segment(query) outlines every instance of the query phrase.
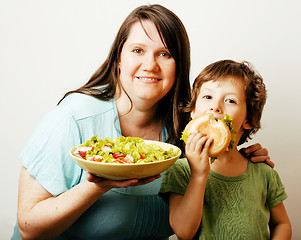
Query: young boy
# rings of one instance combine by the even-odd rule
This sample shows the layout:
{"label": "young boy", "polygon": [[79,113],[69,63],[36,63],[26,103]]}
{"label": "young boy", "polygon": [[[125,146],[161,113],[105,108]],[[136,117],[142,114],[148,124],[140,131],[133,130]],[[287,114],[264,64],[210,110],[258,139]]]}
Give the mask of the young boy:
{"label": "young boy", "polygon": [[[291,225],[283,202],[287,197],[284,187],[276,171],[264,163],[253,163],[240,154],[237,147],[223,153],[211,164],[209,162],[208,149],[213,140],[203,133],[195,132],[188,137],[185,150],[187,159],[180,159],[165,173],[159,194],[170,204],[170,223],[176,235],[181,239],[224,239],[229,240],[236,239],[291,239]],[[230,60],[222,60],[207,66],[196,79],[193,86],[193,96],[190,107],[192,119],[207,112],[213,113],[216,119],[222,119],[226,113],[232,117],[234,126],[237,132],[236,144],[239,145],[247,141],[260,127],[261,114],[266,100],[266,89],[261,77],[252,70],[247,62],[240,63]]]}

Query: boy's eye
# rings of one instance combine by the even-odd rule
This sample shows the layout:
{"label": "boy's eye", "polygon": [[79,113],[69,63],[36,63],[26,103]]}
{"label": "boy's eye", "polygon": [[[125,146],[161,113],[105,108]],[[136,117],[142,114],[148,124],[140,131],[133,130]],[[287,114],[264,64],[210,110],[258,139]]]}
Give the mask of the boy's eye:
{"label": "boy's eye", "polygon": [[213,98],[209,95],[204,95],[203,98],[206,99],[210,99]]}
{"label": "boy's eye", "polygon": [[232,99],[228,99],[224,102],[231,103],[236,103],[236,101]]}

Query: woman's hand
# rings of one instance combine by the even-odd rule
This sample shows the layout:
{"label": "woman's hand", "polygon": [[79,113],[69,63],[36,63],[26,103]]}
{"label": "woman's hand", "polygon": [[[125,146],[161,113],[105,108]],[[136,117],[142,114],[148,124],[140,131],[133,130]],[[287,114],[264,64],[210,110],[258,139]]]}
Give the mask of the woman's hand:
{"label": "woman's hand", "polygon": [[268,151],[266,148],[262,148],[262,147],[259,143],[255,143],[257,144],[254,144],[245,148],[240,149],[240,153],[246,157],[249,157],[252,162],[265,162],[273,168],[274,168],[275,164],[271,161],[269,155],[268,156]]}
{"label": "woman's hand", "polygon": [[91,173],[88,173],[87,176],[87,181],[92,182],[99,186],[100,188],[109,190],[113,188],[123,188],[131,186],[135,186],[142,185],[149,183],[161,177],[161,175],[160,174],[153,176],[145,178],[139,179],[118,180],[111,180],[96,176]]}

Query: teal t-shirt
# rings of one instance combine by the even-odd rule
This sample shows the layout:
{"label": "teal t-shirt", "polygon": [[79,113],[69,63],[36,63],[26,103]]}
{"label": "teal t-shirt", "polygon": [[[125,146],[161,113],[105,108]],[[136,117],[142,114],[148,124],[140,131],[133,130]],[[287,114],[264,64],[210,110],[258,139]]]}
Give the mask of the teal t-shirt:
{"label": "teal t-shirt", "polygon": [[[270,208],[284,201],[287,197],[284,187],[276,171],[264,163],[253,163],[249,161],[247,170],[244,174],[234,177],[223,176],[211,170],[207,179],[204,199],[203,212],[201,223],[196,239],[217,240],[226,240],[233,239],[237,240],[254,239],[269,239],[268,223],[270,218]],[[184,195],[191,175],[190,168],[187,160],[183,158],[178,160],[174,165],[167,170],[163,179],[160,191],[160,195],[164,198],[168,197],[166,193],[172,192],[177,194]]]}
{"label": "teal t-shirt", "polygon": [[[22,164],[27,170],[47,191],[56,196],[70,189],[86,179],[87,172],[79,167],[69,154],[71,148],[84,142],[96,135],[101,139],[106,137],[115,138],[121,134],[115,99],[108,101],[102,101],[90,96],[78,93],[69,95],[52,111],[43,118],[36,130],[25,146],[19,157]],[[56,239],[166,239],[173,233],[169,225],[168,217],[169,213],[168,205],[159,197],[158,193],[164,173],[161,178],[142,186],[130,187],[122,189],[112,189],[99,198],[72,226]],[[20,239],[17,224],[12,239]],[[163,128],[163,139],[166,139],[166,132]]]}

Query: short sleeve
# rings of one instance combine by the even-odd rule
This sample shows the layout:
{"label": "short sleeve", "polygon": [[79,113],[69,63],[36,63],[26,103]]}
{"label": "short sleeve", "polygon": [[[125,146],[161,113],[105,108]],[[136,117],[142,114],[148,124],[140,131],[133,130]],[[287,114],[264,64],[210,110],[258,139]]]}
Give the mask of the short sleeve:
{"label": "short sleeve", "polygon": [[29,174],[33,176],[48,192],[55,196],[71,188],[79,182],[82,174],[82,170],[76,163],[69,154],[71,148],[81,143],[81,137],[76,122],[70,114],[63,108],[57,107],[45,116],[40,123],[32,136],[26,144],[19,157],[19,159]]}
{"label": "short sleeve", "polygon": [[268,186],[268,190],[267,201],[268,205],[270,208],[274,206],[275,206],[283,201],[287,198],[287,194],[286,194],[284,185],[283,185],[278,173],[273,169],[271,169],[271,173]]}
{"label": "short sleeve", "polygon": [[166,171],[163,179],[162,182],[159,194],[167,203],[167,194],[170,193],[174,193],[182,195],[184,195],[189,182],[190,176],[190,168],[188,163],[186,159],[184,157],[183,159],[179,159]]}

